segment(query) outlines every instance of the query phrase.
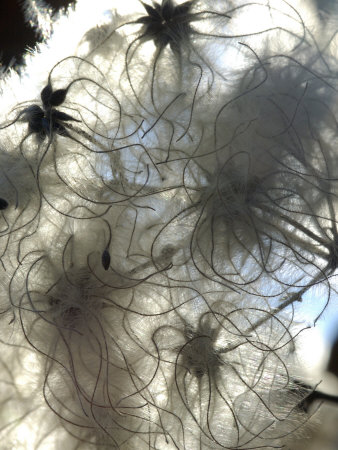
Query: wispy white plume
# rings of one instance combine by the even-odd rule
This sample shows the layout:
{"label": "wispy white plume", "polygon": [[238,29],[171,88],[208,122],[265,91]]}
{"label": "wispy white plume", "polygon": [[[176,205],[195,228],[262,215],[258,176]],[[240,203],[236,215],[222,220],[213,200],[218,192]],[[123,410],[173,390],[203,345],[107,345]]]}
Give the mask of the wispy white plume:
{"label": "wispy white plume", "polygon": [[[336,270],[338,262],[337,199],[337,84],[336,37],[332,28],[325,29],[311,2],[263,1],[211,1],[207,0],[143,2],[136,0],[123,2],[79,0],[75,6],[55,18],[42,1],[25,1],[26,12],[45,38],[18,73],[9,70],[1,78],[0,145],[0,194],[1,330],[0,435],[6,449],[72,449],[103,448],[136,449],[271,449],[289,445],[293,437],[305,435],[311,417],[303,403],[312,388],[299,383],[295,338],[320,318],[329,302],[336,302]],[[314,307],[310,323],[302,322],[302,311],[309,303]]]}

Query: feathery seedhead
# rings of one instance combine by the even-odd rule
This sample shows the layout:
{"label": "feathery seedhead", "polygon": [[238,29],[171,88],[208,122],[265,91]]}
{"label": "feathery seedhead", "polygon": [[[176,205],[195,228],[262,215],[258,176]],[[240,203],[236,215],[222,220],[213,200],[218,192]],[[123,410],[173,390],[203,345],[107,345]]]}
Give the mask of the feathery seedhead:
{"label": "feathery seedhead", "polygon": [[153,39],[157,47],[161,49],[165,47],[169,44],[173,52],[179,52],[179,45],[182,40],[189,37],[191,30],[189,22],[193,20],[193,17],[190,11],[193,1],[188,1],[176,6],[172,0],[162,0],[161,4],[156,2],[151,6],[143,2],[141,2],[149,15],[140,17],[136,22],[144,25],[144,30],[143,34],[150,39]]}
{"label": "feathery seedhead", "polygon": [[192,374],[198,378],[200,378],[204,375],[214,371],[223,364],[223,363],[216,353],[214,346],[214,342],[218,331],[202,321],[197,329],[193,330],[191,327],[187,327],[185,333],[187,341],[180,351],[183,359],[183,364]]}
{"label": "feathery seedhead", "polygon": [[73,121],[80,122],[80,121],[61,111],[54,109],[55,106],[60,106],[65,100],[67,93],[67,89],[60,89],[53,91],[52,86],[48,83],[42,90],[40,95],[43,105],[43,109],[39,106],[34,104],[28,107],[23,110],[23,117],[28,123],[30,133],[36,133],[39,137],[42,140],[54,132],[62,136],[68,136],[68,132],[62,122],[67,121]]}

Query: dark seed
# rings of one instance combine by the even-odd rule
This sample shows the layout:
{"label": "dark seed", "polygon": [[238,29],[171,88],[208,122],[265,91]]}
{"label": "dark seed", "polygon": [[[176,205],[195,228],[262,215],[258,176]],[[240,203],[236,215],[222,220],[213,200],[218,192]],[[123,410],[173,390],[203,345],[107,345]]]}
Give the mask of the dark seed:
{"label": "dark seed", "polygon": [[40,94],[42,102],[45,108],[46,107],[49,105],[50,98],[53,91],[52,92],[52,88],[50,84],[47,84],[43,89]]}
{"label": "dark seed", "polygon": [[0,210],[3,210],[7,208],[8,206],[8,202],[4,199],[0,198]]}
{"label": "dark seed", "polygon": [[67,94],[67,90],[65,89],[59,89],[55,91],[50,95],[49,104],[53,107],[61,105],[65,100]]}
{"label": "dark seed", "polygon": [[111,259],[109,251],[106,248],[102,254],[102,258],[101,259],[102,265],[105,270],[109,270],[107,269],[109,268]]}
{"label": "dark seed", "polygon": [[80,122],[80,120],[76,119],[69,115],[61,111],[55,110],[54,110],[51,112],[51,116],[53,120],[69,121],[73,121]]}

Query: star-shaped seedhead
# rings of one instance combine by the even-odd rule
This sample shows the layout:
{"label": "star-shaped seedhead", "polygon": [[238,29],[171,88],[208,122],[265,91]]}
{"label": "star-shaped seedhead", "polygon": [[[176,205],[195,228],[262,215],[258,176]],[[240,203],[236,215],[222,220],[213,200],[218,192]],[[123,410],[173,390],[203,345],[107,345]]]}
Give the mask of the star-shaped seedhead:
{"label": "star-shaped seedhead", "polygon": [[208,324],[201,322],[196,330],[188,326],[185,331],[186,343],[180,350],[183,366],[186,367],[193,376],[199,379],[203,377],[203,375],[208,374],[210,375],[216,372],[223,363],[215,349],[215,342],[217,338],[217,330],[209,326]]}
{"label": "star-shaped seedhead", "polygon": [[193,16],[190,11],[192,6],[193,1],[188,1],[176,6],[172,0],[162,0],[162,4],[155,2],[151,6],[143,2],[141,2],[148,14],[148,15],[140,17],[136,22],[144,25],[143,36],[153,40],[156,46],[162,49],[169,44],[173,52],[179,52],[180,46],[183,39],[188,39],[192,31],[189,23],[193,20]]}
{"label": "star-shaped seedhead", "polygon": [[24,109],[23,114],[24,118],[28,123],[30,133],[37,134],[42,140],[54,133],[64,136],[68,136],[68,132],[62,122],[67,121],[80,121],[63,112],[56,110],[55,107],[60,106],[65,100],[67,93],[67,89],[60,89],[53,91],[52,86],[48,83],[43,89],[40,94],[43,107],[42,109],[39,105],[34,104]]}

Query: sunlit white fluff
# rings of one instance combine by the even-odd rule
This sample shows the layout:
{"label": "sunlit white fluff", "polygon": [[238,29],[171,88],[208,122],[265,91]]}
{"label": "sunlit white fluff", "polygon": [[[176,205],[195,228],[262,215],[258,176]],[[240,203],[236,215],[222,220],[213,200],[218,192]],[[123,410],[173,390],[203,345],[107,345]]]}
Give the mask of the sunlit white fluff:
{"label": "sunlit white fluff", "polygon": [[[5,385],[1,389],[1,409],[10,411],[3,433],[10,448],[100,448],[250,448],[279,446],[309,420],[299,405],[304,395],[293,382],[298,373],[290,368],[295,338],[293,305],[320,283],[325,291],[321,310],[336,293],[330,279],[336,268],[335,199],[336,193],[334,143],[336,81],[333,45],[326,48],[311,8],[276,0],[266,3],[193,1],[191,8],[191,36],[179,35],[180,52],[166,45],[158,55],[153,37],[138,35],[147,29],[137,20],[146,15],[146,8],[135,0],[116,5],[107,0],[96,2],[81,0],[53,23],[51,37],[26,59],[20,75],[10,71],[1,81],[2,107],[0,112],[1,186],[9,207],[0,213],[4,226],[0,231],[3,271],[1,278],[2,363],[12,395],[7,398]],[[41,91],[47,87],[54,93],[66,88],[65,98],[57,105],[45,103]],[[29,1],[39,20],[46,16],[35,1]],[[31,114],[31,105],[38,107],[42,120]]]}

